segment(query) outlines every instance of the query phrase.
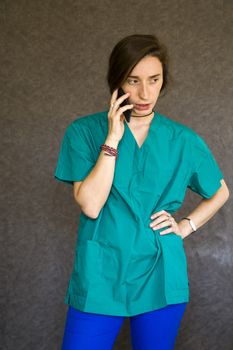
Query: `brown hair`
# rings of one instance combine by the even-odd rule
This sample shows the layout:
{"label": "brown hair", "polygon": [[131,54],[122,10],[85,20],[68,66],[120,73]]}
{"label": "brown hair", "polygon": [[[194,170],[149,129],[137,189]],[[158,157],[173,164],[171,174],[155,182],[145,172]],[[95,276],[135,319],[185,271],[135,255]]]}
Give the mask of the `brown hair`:
{"label": "brown hair", "polygon": [[168,84],[173,80],[168,71],[168,63],[169,59],[166,46],[159,41],[157,37],[153,35],[133,34],[122,39],[116,44],[111,53],[109,59],[109,63],[108,70],[106,78],[109,86],[110,92],[112,94],[114,90],[120,87],[124,82],[134,67],[141,59],[147,55],[157,57],[160,61],[162,65],[163,71],[163,83],[160,91],[161,93],[164,89],[166,92]]}

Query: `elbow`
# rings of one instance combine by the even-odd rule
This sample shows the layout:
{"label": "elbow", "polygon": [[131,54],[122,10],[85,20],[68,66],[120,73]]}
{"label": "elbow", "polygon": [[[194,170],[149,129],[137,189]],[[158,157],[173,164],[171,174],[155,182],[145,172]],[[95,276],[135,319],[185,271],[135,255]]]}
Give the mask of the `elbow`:
{"label": "elbow", "polygon": [[228,187],[223,179],[221,181],[221,186],[218,192],[224,202],[224,203],[228,200],[230,196],[230,192]]}
{"label": "elbow", "polygon": [[230,193],[228,189],[227,190],[225,197],[225,201],[227,201],[229,199],[230,195]]}
{"label": "elbow", "polygon": [[230,195],[230,192],[227,186],[225,185],[223,189],[225,191],[223,192],[224,196],[225,202],[229,199]]}
{"label": "elbow", "polygon": [[221,192],[219,197],[222,201],[224,205],[226,203],[230,196],[230,193],[228,189],[223,189],[225,190]]}
{"label": "elbow", "polygon": [[[76,202],[80,207],[81,210],[84,214],[92,219],[96,219],[97,218],[99,214],[99,210],[93,204],[90,206],[89,204],[83,203],[78,195],[75,195],[74,198]],[[90,202],[89,200],[88,202]]]}
{"label": "elbow", "polygon": [[87,216],[92,219],[97,219],[97,218],[99,214],[99,212],[98,212],[92,208],[84,207],[80,206],[83,213]]}

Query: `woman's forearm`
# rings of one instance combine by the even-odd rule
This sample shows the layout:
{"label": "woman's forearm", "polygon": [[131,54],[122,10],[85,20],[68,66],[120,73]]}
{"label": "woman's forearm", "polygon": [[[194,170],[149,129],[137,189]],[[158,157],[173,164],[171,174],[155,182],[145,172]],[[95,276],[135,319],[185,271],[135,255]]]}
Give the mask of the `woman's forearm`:
{"label": "woman's forearm", "polygon": [[[88,175],[83,181],[77,194],[76,199],[82,210],[87,216],[94,218],[98,217],[99,212],[105,203],[109,195],[111,188],[114,176],[116,157],[112,156],[105,155],[103,150],[101,150],[99,157],[95,165],[91,171]],[[115,140],[108,135],[104,143],[111,147],[117,148],[119,141]]]}
{"label": "woman's forearm", "polygon": [[[227,200],[229,196],[229,191],[223,186],[219,189],[214,196],[209,199],[207,199],[203,198],[199,205],[188,215],[186,216],[189,217],[195,224],[197,229],[204,225],[224,204]],[[183,219],[178,223],[182,237],[183,239],[193,232],[193,231],[188,220]]]}

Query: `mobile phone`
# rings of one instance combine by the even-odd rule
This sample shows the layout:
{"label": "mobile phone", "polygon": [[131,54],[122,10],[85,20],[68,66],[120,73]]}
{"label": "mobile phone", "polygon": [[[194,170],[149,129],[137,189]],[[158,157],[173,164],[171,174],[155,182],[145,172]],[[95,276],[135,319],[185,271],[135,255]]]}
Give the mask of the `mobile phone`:
{"label": "mobile phone", "polygon": [[[129,123],[130,122],[131,114],[131,110],[127,109],[129,110],[125,110],[123,113],[125,117],[127,122]],[[121,87],[118,90],[118,94],[117,99],[126,93],[124,91]],[[124,100],[120,105],[120,107],[127,105],[129,105],[130,104],[128,98]]]}

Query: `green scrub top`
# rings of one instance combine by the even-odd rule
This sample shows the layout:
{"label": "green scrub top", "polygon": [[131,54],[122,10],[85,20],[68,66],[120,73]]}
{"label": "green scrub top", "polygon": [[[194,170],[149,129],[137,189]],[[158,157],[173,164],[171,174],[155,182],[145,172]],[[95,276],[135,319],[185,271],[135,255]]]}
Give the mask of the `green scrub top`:
{"label": "green scrub top", "polygon": [[[189,286],[186,256],[182,237],[172,232],[161,236],[159,232],[170,227],[168,226],[154,231],[149,225],[153,213],[164,210],[172,214],[176,212],[181,206],[188,188],[205,198],[211,198],[221,186],[222,173],[208,146],[200,136],[190,128],[155,111],[146,139],[140,148],[125,120],[125,131],[118,145],[118,158],[115,164],[115,171],[110,193],[97,218],[90,218],[81,211],[76,240],[74,263],[65,297],[64,303],[82,311],[101,314],[120,316],[132,316],[164,307],[169,304],[189,302]],[[83,181],[90,172],[99,158],[100,146],[105,142],[108,132],[108,110],[80,117],[75,120],[66,128],[62,141],[54,178],[73,186],[73,181]]]}

